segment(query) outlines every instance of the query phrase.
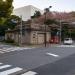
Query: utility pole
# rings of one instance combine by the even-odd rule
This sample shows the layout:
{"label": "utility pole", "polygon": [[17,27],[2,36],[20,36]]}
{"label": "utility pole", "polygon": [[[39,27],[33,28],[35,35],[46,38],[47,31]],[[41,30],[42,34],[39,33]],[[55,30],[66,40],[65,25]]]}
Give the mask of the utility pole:
{"label": "utility pole", "polygon": [[62,35],[61,37],[62,28],[61,19],[60,21],[60,45],[61,43],[61,39]]}
{"label": "utility pole", "polygon": [[[46,46],[46,38],[47,40],[46,35],[46,23],[45,25],[45,34],[44,38],[45,36],[44,40],[45,39],[44,43],[45,41],[45,48]],[[46,20],[46,11],[45,13],[45,22]]]}
{"label": "utility pole", "polygon": [[22,17],[21,15],[21,19],[20,30],[20,45],[22,45]]}
{"label": "utility pole", "polygon": [[46,26],[47,14],[49,12],[49,8],[52,8],[52,6],[49,6],[49,7],[45,9],[45,22],[44,20],[45,24],[45,48],[47,44],[46,41],[47,43],[47,33],[46,35],[47,30]]}

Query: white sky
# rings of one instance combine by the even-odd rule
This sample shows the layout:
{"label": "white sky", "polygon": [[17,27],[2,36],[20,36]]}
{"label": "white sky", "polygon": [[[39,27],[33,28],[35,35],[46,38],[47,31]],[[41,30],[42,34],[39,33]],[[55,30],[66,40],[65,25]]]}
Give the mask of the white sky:
{"label": "white sky", "polygon": [[75,11],[75,0],[14,0],[13,4],[14,8],[17,8],[28,5],[32,5],[38,8],[43,9],[49,7],[51,5],[52,6],[51,11],[65,11],[63,12],[67,11],[65,12],[71,11]]}

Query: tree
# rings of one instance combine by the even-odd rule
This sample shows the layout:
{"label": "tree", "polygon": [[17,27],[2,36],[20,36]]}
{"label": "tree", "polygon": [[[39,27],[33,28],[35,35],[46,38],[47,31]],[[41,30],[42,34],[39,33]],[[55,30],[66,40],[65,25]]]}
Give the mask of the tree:
{"label": "tree", "polygon": [[[54,19],[47,19],[44,23],[44,24],[52,27],[52,26],[56,24],[57,26],[58,22]],[[51,35],[54,36],[57,34],[58,30],[59,29],[53,28],[51,28]]]}
{"label": "tree", "polygon": [[37,18],[41,16],[41,15],[40,11],[35,11],[34,15],[30,17],[33,18]]}
{"label": "tree", "polygon": [[69,25],[63,25],[62,23],[62,39],[67,38],[65,37],[69,37],[68,26]]}
{"label": "tree", "polygon": [[6,18],[10,16],[12,12],[13,8],[12,4],[13,0],[5,0],[7,1],[0,0],[0,18]]}
{"label": "tree", "polygon": [[58,24],[58,22],[54,19],[47,19],[44,23],[44,24],[49,25],[54,24]]}
{"label": "tree", "polygon": [[14,29],[16,25],[20,22],[20,18],[19,17],[15,15],[11,15],[7,20],[6,22],[7,28],[12,29]]}
{"label": "tree", "polygon": [[5,30],[7,29],[6,25],[0,25],[0,36],[4,36],[5,34]]}
{"label": "tree", "polygon": [[11,15],[13,8],[12,4],[13,0],[4,0],[6,1],[0,0],[0,35],[4,35],[5,30],[7,29],[6,22],[7,20]]}

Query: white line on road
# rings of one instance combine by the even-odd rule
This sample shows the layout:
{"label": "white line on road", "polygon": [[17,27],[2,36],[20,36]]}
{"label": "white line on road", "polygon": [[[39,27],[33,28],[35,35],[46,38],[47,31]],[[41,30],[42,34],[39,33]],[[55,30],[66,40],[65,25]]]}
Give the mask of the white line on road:
{"label": "white line on road", "polygon": [[7,75],[20,71],[24,69],[17,67],[15,68],[14,68],[7,70],[0,72],[0,75]]}
{"label": "white line on road", "polygon": [[0,49],[0,53],[4,53],[6,52],[2,49]]}
{"label": "white line on road", "polygon": [[1,69],[7,68],[12,66],[10,65],[2,65],[4,66],[0,66],[0,70]]}
{"label": "white line on road", "polygon": [[60,56],[52,53],[45,53],[48,55],[56,57],[58,57]]}
{"label": "white line on road", "polygon": [[21,75],[36,75],[38,73],[31,71],[29,71],[23,74]]}
{"label": "white line on road", "polygon": [[31,48],[25,47],[12,47],[8,48],[4,47],[1,49],[0,48],[0,52],[1,54],[10,52],[15,51],[19,51],[31,49],[34,47]]}
{"label": "white line on road", "polygon": [[11,51],[5,50],[1,50],[4,52],[9,52]]}
{"label": "white line on road", "polygon": [[75,47],[75,45],[58,45],[60,46],[56,46],[59,47]]}
{"label": "white line on road", "polygon": [[2,64],[4,63],[0,63],[0,65]]}
{"label": "white line on road", "polygon": [[0,51],[0,53],[4,53],[6,52]]}

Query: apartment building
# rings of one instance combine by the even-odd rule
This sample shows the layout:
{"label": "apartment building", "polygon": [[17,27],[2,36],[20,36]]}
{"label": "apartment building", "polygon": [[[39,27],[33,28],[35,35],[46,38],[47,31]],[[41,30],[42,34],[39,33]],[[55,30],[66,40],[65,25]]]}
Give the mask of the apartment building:
{"label": "apartment building", "polygon": [[22,16],[23,21],[26,21],[32,18],[30,17],[33,16],[35,12],[36,11],[40,11],[42,15],[44,11],[39,9],[40,8],[37,8],[31,5],[26,6],[22,7],[21,7],[13,10],[13,15]]}

